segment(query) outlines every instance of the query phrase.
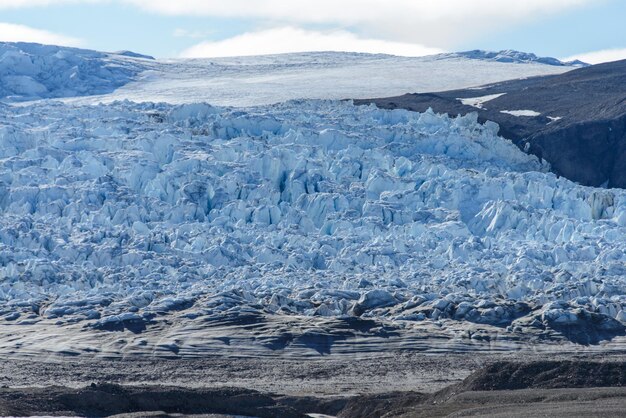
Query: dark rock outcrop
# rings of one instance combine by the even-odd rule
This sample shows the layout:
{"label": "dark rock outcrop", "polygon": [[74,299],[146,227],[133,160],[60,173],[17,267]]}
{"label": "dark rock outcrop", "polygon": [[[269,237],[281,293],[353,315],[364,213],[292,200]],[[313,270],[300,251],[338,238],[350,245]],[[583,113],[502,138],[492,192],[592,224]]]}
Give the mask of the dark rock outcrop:
{"label": "dark rock outcrop", "polygon": [[142,413],[145,417],[149,411],[161,411],[160,417],[175,414],[182,416],[205,414],[223,414],[227,416],[239,415],[265,417],[305,417],[305,414],[282,402],[280,396],[239,388],[206,388],[190,389],[179,387],[153,386],[124,386],[112,384],[93,384],[89,387],[77,389],[62,387],[32,388],[22,388],[18,389],[0,388],[0,415],[5,416],[55,415],[108,416],[119,414]]}
{"label": "dark rock outcrop", "polygon": [[525,362],[504,361],[494,363],[476,371],[455,387],[456,392],[468,391],[512,390],[531,389],[580,388],[605,387],[622,387],[626,385],[626,363],[622,362],[563,361],[551,361]]}
{"label": "dark rock outcrop", "polygon": [[[358,105],[375,103],[380,108],[392,109],[399,108],[422,112],[430,108],[437,112],[453,115],[477,112],[481,122],[491,120],[500,124],[500,135],[511,140],[522,149],[548,161],[555,173],[585,185],[626,188],[626,60],[577,69],[560,75],[538,77],[504,82],[479,88],[433,93],[410,94],[389,98],[354,100]],[[463,104],[462,99],[482,97],[492,95],[501,95],[485,102],[479,107]],[[538,116],[515,116],[503,111],[532,110]]]}

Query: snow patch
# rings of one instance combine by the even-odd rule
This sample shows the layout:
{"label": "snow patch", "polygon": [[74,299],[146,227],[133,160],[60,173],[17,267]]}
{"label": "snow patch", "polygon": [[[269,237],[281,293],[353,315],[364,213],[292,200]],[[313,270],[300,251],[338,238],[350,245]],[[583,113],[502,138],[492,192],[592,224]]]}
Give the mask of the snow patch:
{"label": "snow patch", "polygon": [[547,118],[551,121],[547,124],[553,124],[551,123],[557,122],[563,119],[563,117],[557,117],[547,116]]}
{"label": "snow patch", "polygon": [[507,114],[518,117],[536,117],[541,115],[541,113],[536,111],[530,110],[503,110],[499,113]]}
{"label": "snow patch", "polygon": [[467,98],[457,98],[463,105],[470,106],[474,107],[478,109],[484,109],[484,104],[490,101],[499,98],[507,93],[499,93],[495,94],[477,97]]}

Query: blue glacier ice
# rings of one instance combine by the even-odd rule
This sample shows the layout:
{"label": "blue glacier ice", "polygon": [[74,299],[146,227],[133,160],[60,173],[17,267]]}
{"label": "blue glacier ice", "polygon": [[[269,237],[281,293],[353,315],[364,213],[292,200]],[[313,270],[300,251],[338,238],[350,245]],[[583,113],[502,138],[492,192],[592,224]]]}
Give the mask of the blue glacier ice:
{"label": "blue glacier ice", "polygon": [[549,323],[573,321],[583,311],[613,321],[626,320],[626,190],[586,188],[548,172],[548,166],[497,135],[496,123],[478,124],[475,114],[461,117],[354,106],[349,102],[304,100],[251,108],[220,108],[207,104],[177,105],[123,102],[90,106],[45,102],[19,107],[0,105],[0,298],[4,319],[14,321],[36,312],[39,318],[105,323],[190,309],[200,317],[252,308],[283,315],[385,318],[398,321],[455,320],[494,324],[508,323],[533,311]]}

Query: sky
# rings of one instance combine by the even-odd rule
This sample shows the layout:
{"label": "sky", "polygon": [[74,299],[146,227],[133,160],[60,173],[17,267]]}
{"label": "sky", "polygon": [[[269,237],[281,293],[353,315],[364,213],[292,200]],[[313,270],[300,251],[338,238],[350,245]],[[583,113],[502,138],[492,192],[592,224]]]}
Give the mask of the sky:
{"label": "sky", "polygon": [[626,59],[626,0],[0,0],[0,41],[24,41],[80,47],[105,51],[129,50],[161,58],[234,56],[309,51],[346,51],[380,53],[410,56],[477,49],[493,50],[512,49],[565,59],[580,59],[592,63]]}

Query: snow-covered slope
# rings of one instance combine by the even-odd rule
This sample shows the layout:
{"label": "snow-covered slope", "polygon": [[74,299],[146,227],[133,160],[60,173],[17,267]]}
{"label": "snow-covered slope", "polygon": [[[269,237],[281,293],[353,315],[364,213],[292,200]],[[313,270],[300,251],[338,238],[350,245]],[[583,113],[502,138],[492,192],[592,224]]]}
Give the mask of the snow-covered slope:
{"label": "snow-covered slope", "polygon": [[143,70],[140,60],[126,59],[127,52],[123,52],[119,55],[102,53],[90,50],[26,43],[8,43],[0,42],[0,97],[15,100],[26,100],[102,94],[108,93],[127,83]]}
{"label": "snow-covered slope", "polygon": [[411,92],[437,91],[471,87],[511,79],[542,75],[563,73],[575,67],[548,65],[530,61],[525,63],[511,62],[504,63],[486,59],[475,59],[454,56],[446,57],[436,56],[415,58],[349,53],[303,53],[268,56],[193,60],[171,60],[155,62],[140,80],[128,84],[109,95],[79,102],[88,103],[103,101],[125,100],[179,103],[190,103],[204,101],[223,106],[245,106],[270,104],[293,99],[336,99],[380,97]]}
{"label": "snow-covered slope", "polygon": [[301,101],[263,107],[231,110],[202,105],[122,104],[79,107],[47,102],[25,107],[0,106],[0,151],[0,310],[5,321],[29,324],[55,317],[60,325],[83,320],[95,327],[126,320],[143,321],[177,310],[201,326],[206,318],[255,311],[280,315],[376,317],[397,321],[440,321],[446,319],[522,327],[571,325],[583,322],[601,330],[619,330],[626,317],[626,191],[585,188],[546,172],[546,166],[496,135],[496,124],[477,125],[475,115],[453,119],[431,113],[384,110],[332,101]]}
{"label": "snow-covered slope", "polygon": [[292,99],[336,99],[380,97],[415,92],[436,91],[464,88],[511,79],[566,72],[573,67],[555,60],[533,59],[527,54],[500,53],[499,57],[506,56],[507,60],[495,59],[489,52],[481,55],[448,54],[417,58],[351,53],[305,53],[250,57],[191,60],[154,60],[150,57],[126,51],[111,54],[79,49],[23,43],[0,43],[0,98],[7,100],[29,100],[41,98],[74,98],[78,96],[91,96],[73,100],[79,103],[93,103],[123,100],[181,103],[208,102],[218,105],[241,106],[270,104]]}
{"label": "snow-covered slope", "polygon": [[439,54],[439,57],[444,58],[453,58],[453,57],[509,63],[516,63],[520,64],[525,63],[537,63],[558,66],[567,66],[582,67],[590,65],[578,60],[564,62],[552,57],[539,57],[535,54],[512,50],[495,51],[473,50],[463,52]]}

